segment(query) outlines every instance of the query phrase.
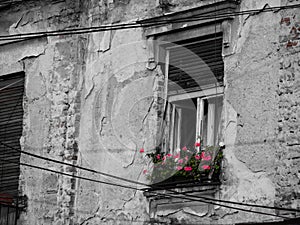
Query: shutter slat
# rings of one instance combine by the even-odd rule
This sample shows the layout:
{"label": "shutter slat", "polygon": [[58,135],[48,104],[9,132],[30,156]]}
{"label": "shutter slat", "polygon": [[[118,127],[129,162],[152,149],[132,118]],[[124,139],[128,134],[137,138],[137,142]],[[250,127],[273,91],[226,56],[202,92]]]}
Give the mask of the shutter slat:
{"label": "shutter slat", "polygon": [[[16,74],[12,76],[4,76],[0,77],[0,140],[4,143],[18,150],[21,150],[20,143],[19,141],[22,134],[23,116],[23,106],[24,78],[24,74]],[[14,150],[4,146],[0,144],[0,187],[1,193],[16,195],[18,194],[18,188],[20,169],[20,152]],[[9,161],[10,162],[1,161],[1,159]]]}
{"label": "shutter slat", "polygon": [[169,72],[168,76],[169,82],[168,87],[169,95],[173,95],[170,93],[179,93],[193,91],[197,91],[202,90],[203,86],[211,86],[214,84],[221,85],[223,84],[224,70],[224,65],[222,55],[222,34],[220,33],[215,35],[215,38],[211,38],[206,41],[205,37],[198,42],[188,43],[184,43],[184,47],[175,47],[170,49]]}

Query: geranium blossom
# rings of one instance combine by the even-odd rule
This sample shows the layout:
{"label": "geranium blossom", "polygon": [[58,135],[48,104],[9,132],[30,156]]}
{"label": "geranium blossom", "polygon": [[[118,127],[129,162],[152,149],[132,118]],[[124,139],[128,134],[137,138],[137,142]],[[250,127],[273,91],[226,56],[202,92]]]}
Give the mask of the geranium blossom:
{"label": "geranium blossom", "polygon": [[209,155],[205,157],[203,157],[204,162],[205,161],[210,161],[211,160],[211,156]]}
{"label": "geranium blossom", "polygon": [[183,163],[183,159],[179,159],[181,160],[178,160],[178,163],[182,164]]}
{"label": "geranium blossom", "polygon": [[201,167],[205,170],[209,170],[210,168],[210,166],[208,165],[204,165]]}
{"label": "geranium blossom", "polygon": [[173,156],[174,159],[177,159],[181,156],[178,154]]}
{"label": "geranium blossom", "polygon": [[200,142],[196,142],[195,145],[195,147],[200,147],[201,143],[200,145]]}
{"label": "geranium blossom", "polygon": [[143,174],[146,174],[148,172],[145,168],[143,171]]}
{"label": "geranium blossom", "polygon": [[187,147],[185,145],[182,149],[183,151],[187,151]]}
{"label": "geranium blossom", "polygon": [[191,171],[192,169],[192,167],[184,167],[184,170],[187,171]]}
{"label": "geranium blossom", "polygon": [[161,157],[161,155],[159,154],[155,157],[158,159],[162,158]]}
{"label": "geranium blossom", "polygon": [[185,160],[188,161],[189,159],[188,155],[187,157],[186,155]]}
{"label": "geranium blossom", "polygon": [[199,155],[195,155],[195,159],[198,160],[202,159],[201,158],[201,156]]}
{"label": "geranium blossom", "polygon": [[145,152],[143,148],[141,148],[139,152],[142,153],[144,153]]}
{"label": "geranium blossom", "polygon": [[170,154],[165,155],[168,157],[172,157],[172,154],[168,153]]}
{"label": "geranium blossom", "polygon": [[164,156],[163,158],[164,162],[166,160],[166,156]]}
{"label": "geranium blossom", "polygon": [[177,166],[177,168],[175,169],[179,170],[177,171],[182,170],[183,167],[181,166]]}

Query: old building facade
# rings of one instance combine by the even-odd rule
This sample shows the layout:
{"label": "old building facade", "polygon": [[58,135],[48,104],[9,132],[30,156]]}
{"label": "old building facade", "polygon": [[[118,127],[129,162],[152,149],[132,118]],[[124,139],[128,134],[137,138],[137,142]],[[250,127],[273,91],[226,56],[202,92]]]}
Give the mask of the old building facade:
{"label": "old building facade", "polygon": [[[22,196],[19,216],[12,216],[10,224],[36,225],[147,224],[235,224],[251,222],[270,222],[299,217],[299,212],[279,210],[283,208],[300,209],[299,162],[300,155],[299,122],[300,53],[299,42],[300,22],[298,0],[293,0],[209,0],[193,1],[189,0],[149,1],[123,0],[52,0],[47,2],[38,0],[0,1],[0,134],[1,166],[0,199],[3,203],[1,221],[4,225],[3,212],[9,214],[7,208],[18,205],[15,196]],[[150,183],[145,173],[149,173],[149,158],[145,156],[158,146],[167,151],[196,143],[199,137],[204,145],[224,144],[220,183],[197,184],[175,189],[177,197],[162,187],[155,192],[143,191],[141,183]],[[202,197],[249,204],[273,207],[265,208],[205,200]],[[65,163],[61,164],[35,157],[35,155]],[[104,176],[101,172],[116,176],[124,180]],[[92,172],[77,168],[71,165],[89,168]],[[185,193],[200,197],[190,199]],[[123,179],[138,182],[132,184]]]}

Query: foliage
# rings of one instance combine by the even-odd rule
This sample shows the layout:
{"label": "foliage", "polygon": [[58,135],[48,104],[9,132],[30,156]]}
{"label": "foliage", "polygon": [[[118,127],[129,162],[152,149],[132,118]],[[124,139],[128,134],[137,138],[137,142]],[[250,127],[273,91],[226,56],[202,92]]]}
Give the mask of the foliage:
{"label": "foliage", "polygon": [[146,154],[151,160],[153,168],[152,174],[147,174],[147,178],[153,183],[179,181],[201,181],[211,179],[218,179],[219,173],[220,175],[221,164],[223,156],[222,147],[218,146],[212,146],[200,147],[200,143],[196,143],[195,146],[199,146],[192,150],[188,149],[184,147],[172,154],[168,153],[162,152],[158,149],[154,152]]}

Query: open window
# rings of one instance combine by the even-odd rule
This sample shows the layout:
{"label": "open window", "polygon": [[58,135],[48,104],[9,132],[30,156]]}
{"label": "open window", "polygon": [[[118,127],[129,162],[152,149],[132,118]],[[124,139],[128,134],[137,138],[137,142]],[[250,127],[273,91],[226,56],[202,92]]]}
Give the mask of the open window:
{"label": "open window", "polygon": [[222,33],[202,37],[173,44],[166,44],[163,55],[165,58],[164,68],[165,78],[165,93],[166,97],[165,114],[166,126],[162,146],[163,150],[171,153],[186,146],[189,150],[195,148],[195,143],[201,141],[202,146],[216,146],[221,140],[221,120],[223,104],[223,87],[224,65],[222,57]]}
{"label": "open window", "polygon": [[[177,219],[178,215],[176,210],[190,207],[193,203],[193,211],[200,215],[212,215],[213,208],[212,204],[195,203],[170,197],[163,197],[159,195],[153,194],[152,190],[164,192],[168,189],[183,193],[192,193],[202,196],[216,198],[219,192],[222,155],[222,148],[218,146],[219,141],[223,141],[222,132],[222,126],[224,91],[224,70],[223,55],[229,55],[233,52],[232,39],[236,37],[231,33],[234,22],[231,13],[238,11],[239,1],[229,0],[224,0],[214,3],[201,3],[201,6],[139,21],[144,27],[149,53],[147,68],[153,71],[159,63],[165,79],[162,96],[166,99],[158,111],[158,118],[162,118],[163,123],[158,128],[158,134],[157,149],[151,155],[153,163],[156,163],[153,172],[149,175],[153,184],[149,191],[144,192],[150,203],[150,219],[159,220],[160,216]],[[185,146],[191,149],[195,149],[195,142],[200,140],[205,149],[196,148],[197,152],[189,152],[181,149],[180,154],[176,150]],[[190,213],[185,213],[181,209],[180,214],[189,221]],[[215,154],[206,155],[208,151]],[[188,154],[192,155],[186,160]],[[168,217],[163,213],[168,212]],[[158,183],[155,182],[157,177]]]}
{"label": "open window", "polygon": [[173,150],[178,149],[184,147],[191,149],[195,147],[194,145],[197,141],[201,140],[202,145],[207,146],[216,146],[221,140],[221,122],[220,124],[223,102],[223,98],[221,94],[216,96],[210,97],[203,96],[205,97],[190,98],[176,101],[170,101],[168,108],[169,108],[170,128],[169,147],[168,151],[173,153]]}

